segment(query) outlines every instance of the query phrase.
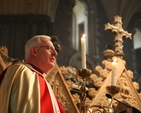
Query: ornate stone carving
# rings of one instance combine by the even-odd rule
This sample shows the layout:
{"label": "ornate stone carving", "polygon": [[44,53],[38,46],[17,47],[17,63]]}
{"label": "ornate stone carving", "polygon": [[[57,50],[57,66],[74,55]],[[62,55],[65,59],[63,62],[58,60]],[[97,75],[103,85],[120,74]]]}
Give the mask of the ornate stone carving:
{"label": "ornate stone carving", "polygon": [[3,46],[1,46],[0,49],[0,73],[5,69],[7,69],[5,68],[12,64],[12,62],[8,60],[9,56],[8,58],[8,51],[7,47]]}
{"label": "ornate stone carving", "polygon": [[115,46],[114,44],[115,48],[115,55],[121,57],[122,58],[124,54],[123,53],[122,47],[123,49],[122,41],[123,43],[122,37],[125,36],[123,37],[131,39],[131,33],[127,33],[129,32],[123,30],[122,26],[122,22],[121,17],[119,17],[118,15],[114,17],[114,24],[113,25],[109,24],[110,23],[105,24],[105,30],[110,30],[115,33],[115,40],[114,38]]}
{"label": "ornate stone carving", "polygon": [[[120,87],[120,92],[113,96],[121,102],[125,104],[125,105],[122,104],[115,100],[113,100],[113,104],[112,104],[115,112],[114,113],[120,112],[128,109],[128,107],[132,106],[137,109],[140,110],[141,110],[141,94],[136,91],[139,89],[139,86],[137,82],[132,82],[133,76],[133,72],[130,70],[126,70],[125,66],[126,64],[124,60],[120,58],[117,57],[112,58],[114,59],[116,58],[118,63],[118,70],[116,78],[117,80],[116,86]],[[91,109],[93,112],[91,113],[95,113],[94,111],[100,110],[103,112],[105,111],[101,108],[104,107],[109,106],[110,103],[108,99],[105,95],[109,92],[106,91],[106,86],[112,85],[111,84],[111,71],[112,67],[111,66],[111,62],[107,60],[102,60],[104,67],[103,69],[101,66],[96,66],[96,68],[95,68],[98,73],[98,75],[93,73],[94,74],[91,74],[89,82],[87,86],[87,95],[85,103],[86,107],[91,108]],[[72,94],[72,98],[74,98],[74,104],[79,104],[80,96],[80,92],[75,92],[75,94]],[[73,67],[72,67],[67,68],[66,66],[65,70],[68,69],[70,70],[72,68],[73,71]],[[72,77],[77,75],[74,74],[76,73],[72,73],[75,75],[70,74]],[[69,76],[68,73],[66,75]],[[75,84],[75,82],[72,83]],[[102,76],[105,75],[104,77]],[[91,85],[89,84],[92,83]],[[68,89],[71,90],[73,89]],[[64,77],[65,78],[65,74]],[[70,80],[72,80],[71,78]],[[67,82],[66,80],[65,82]],[[75,88],[74,86],[73,88]]]}
{"label": "ornate stone carving", "polygon": [[[67,80],[65,81],[64,75],[68,74],[69,71],[67,69],[70,69],[68,68],[66,69],[64,66],[59,68],[57,65],[57,63],[54,68],[47,74],[46,78],[51,85],[57,97],[58,97],[66,112],[67,113],[73,112],[74,113],[79,113],[78,109],[76,105],[77,104],[79,100],[79,96],[77,94],[73,95],[71,95],[70,90],[72,89],[73,81]],[[61,72],[62,70],[62,74]]]}

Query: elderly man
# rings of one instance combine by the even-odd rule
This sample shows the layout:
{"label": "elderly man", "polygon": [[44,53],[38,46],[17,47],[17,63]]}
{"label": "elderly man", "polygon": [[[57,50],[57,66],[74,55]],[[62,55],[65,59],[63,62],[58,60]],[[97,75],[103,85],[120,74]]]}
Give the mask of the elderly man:
{"label": "elderly man", "polygon": [[2,73],[1,77],[2,79],[0,85],[0,113],[65,113],[61,105],[53,92],[51,87],[45,78],[45,73],[48,73],[54,66],[54,64],[56,60],[57,53],[51,41],[49,36],[42,35],[38,35],[28,40],[25,46],[25,64],[14,64],[10,66]]}

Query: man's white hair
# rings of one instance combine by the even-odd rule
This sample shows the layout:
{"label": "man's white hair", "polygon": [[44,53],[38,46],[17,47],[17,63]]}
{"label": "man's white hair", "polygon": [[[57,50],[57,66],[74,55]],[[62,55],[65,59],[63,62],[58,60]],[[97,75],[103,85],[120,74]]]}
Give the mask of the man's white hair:
{"label": "man's white hair", "polygon": [[51,40],[51,38],[49,36],[45,35],[37,35],[33,37],[26,42],[25,47],[25,61],[26,59],[29,55],[30,54],[30,50],[33,46],[34,47],[38,46],[41,42],[42,39],[47,39]]}

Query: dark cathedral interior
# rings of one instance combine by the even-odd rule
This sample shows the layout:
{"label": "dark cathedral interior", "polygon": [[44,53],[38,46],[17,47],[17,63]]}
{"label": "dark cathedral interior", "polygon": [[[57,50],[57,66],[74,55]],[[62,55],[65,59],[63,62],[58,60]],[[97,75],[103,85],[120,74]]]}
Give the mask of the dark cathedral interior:
{"label": "dark cathedral interior", "polygon": [[24,60],[24,46],[26,41],[32,37],[36,35],[47,35],[51,37],[53,41],[56,41],[61,48],[57,57],[57,63],[59,67],[64,66],[71,66],[77,69],[81,69],[81,46],[80,39],[84,33],[86,36],[86,62],[87,68],[92,70],[93,73],[96,73],[95,68],[98,64],[99,65],[103,66],[102,61],[104,58],[103,54],[106,49],[109,48],[114,51],[114,38],[115,34],[109,30],[105,30],[105,24],[107,23],[114,24],[114,17],[117,15],[121,17],[122,28],[129,33],[131,33],[131,39],[123,37],[123,58],[126,62],[126,69],[131,70],[134,74],[133,81],[138,82],[140,87],[139,91],[141,91],[141,29],[141,0],[10,0],[0,0],[0,46],[7,46],[9,57],[15,59]]}

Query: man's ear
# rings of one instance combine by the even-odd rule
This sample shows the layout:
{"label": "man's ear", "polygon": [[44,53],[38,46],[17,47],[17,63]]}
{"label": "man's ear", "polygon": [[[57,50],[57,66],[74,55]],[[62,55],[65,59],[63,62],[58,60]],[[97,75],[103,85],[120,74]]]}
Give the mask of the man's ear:
{"label": "man's ear", "polygon": [[34,47],[30,49],[31,55],[36,56],[37,55],[36,51],[36,47],[35,49]]}

